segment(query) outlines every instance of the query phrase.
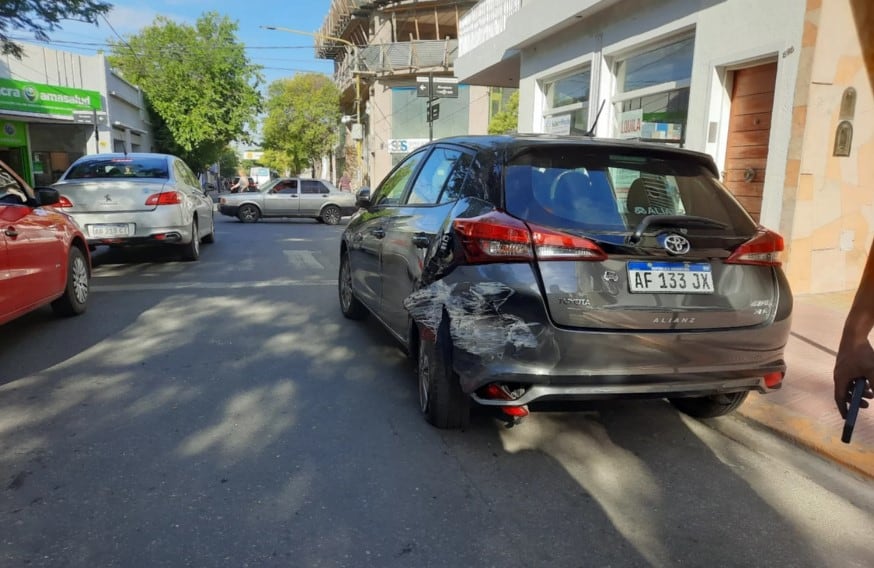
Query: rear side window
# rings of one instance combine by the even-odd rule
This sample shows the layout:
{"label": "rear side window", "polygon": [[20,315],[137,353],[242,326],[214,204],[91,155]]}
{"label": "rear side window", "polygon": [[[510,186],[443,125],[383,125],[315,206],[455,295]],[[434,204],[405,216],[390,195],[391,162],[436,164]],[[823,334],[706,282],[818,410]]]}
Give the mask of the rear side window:
{"label": "rear side window", "polygon": [[696,216],[708,218],[726,224],[730,234],[747,235],[755,231],[755,223],[705,166],[680,155],[674,157],[667,154],[651,155],[632,153],[624,154],[612,149],[600,150],[550,147],[534,149],[512,159],[505,169],[505,199],[508,212],[533,223],[564,229],[616,233],[632,232],[646,215]]}
{"label": "rear side window", "polygon": [[317,194],[328,193],[329,189],[321,182],[317,180],[301,180],[301,194]]}
{"label": "rear side window", "polygon": [[67,180],[97,178],[148,178],[169,179],[168,163],[166,158],[152,157],[121,157],[111,158],[92,158],[78,162],[71,167],[63,178]]}

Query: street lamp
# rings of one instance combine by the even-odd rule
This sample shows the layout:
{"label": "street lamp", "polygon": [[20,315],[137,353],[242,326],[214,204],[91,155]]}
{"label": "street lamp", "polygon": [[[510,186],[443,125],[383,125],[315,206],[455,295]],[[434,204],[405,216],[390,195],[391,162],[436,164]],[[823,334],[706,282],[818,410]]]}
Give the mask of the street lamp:
{"label": "street lamp", "polygon": [[[262,29],[277,31],[310,36],[319,39],[324,39],[334,41],[349,46],[351,49],[354,67],[353,73],[355,77],[355,86],[356,92],[355,96],[356,124],[361,124],[361,84],[359,69],[358,49],[355,44],[342,38],[314,32],[310,32],[282,27],[276,26],[265,26],[261,25]],[[361,139],[356,140],[356,174],[360,185],[361,179]]]}

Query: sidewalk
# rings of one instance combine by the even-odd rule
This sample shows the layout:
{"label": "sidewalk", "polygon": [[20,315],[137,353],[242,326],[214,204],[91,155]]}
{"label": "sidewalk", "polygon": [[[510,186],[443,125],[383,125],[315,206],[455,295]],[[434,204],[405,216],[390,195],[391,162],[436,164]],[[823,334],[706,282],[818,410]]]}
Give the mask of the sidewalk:
{"label": "sidewalk", "polygon": [[843,422],[833,401],[832,370],[843,324],[852,301],[854,292],[830,294],[800,295],[795,297],[792,331],[785,354],[788,368],[781,390],[765,395],[752,392],[744,404],[738,409],[737,414],[762,425],[795,442],[866,476],[874,478],[874,407],[860,410],[850,444],[841,443]]}

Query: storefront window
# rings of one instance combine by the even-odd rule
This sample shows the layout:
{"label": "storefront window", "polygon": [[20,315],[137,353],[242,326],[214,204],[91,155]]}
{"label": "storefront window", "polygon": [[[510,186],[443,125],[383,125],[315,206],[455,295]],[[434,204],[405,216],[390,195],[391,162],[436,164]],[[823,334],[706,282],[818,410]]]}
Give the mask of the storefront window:
{"label": "storefront window", "polygon": [[617,92],[614,98],[616,120],[614,126],[617,137],[670,143],[682,145],[685,140],[694,43],[694,37],[687,37],[680,40],[653,48],[618,61],[616,65]]}
{"label": "storefront window", "polygon": [[544,84],[547,106],[544,113],[544,129],[546,133],[563,134],[584,134],[588,128],[588,119],[591,73],[589,69],[584,69]]}

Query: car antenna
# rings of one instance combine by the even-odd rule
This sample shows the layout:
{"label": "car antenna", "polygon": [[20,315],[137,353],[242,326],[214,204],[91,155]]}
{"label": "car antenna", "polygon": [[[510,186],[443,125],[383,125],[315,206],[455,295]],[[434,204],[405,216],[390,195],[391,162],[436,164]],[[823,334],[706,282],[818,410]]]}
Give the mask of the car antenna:
{"label": "car antenna", "polygon": [[603,99],[595,119],[591,127],[583,136],[589,137],[593,137],[597,124],[605,103],[607,99]]}

